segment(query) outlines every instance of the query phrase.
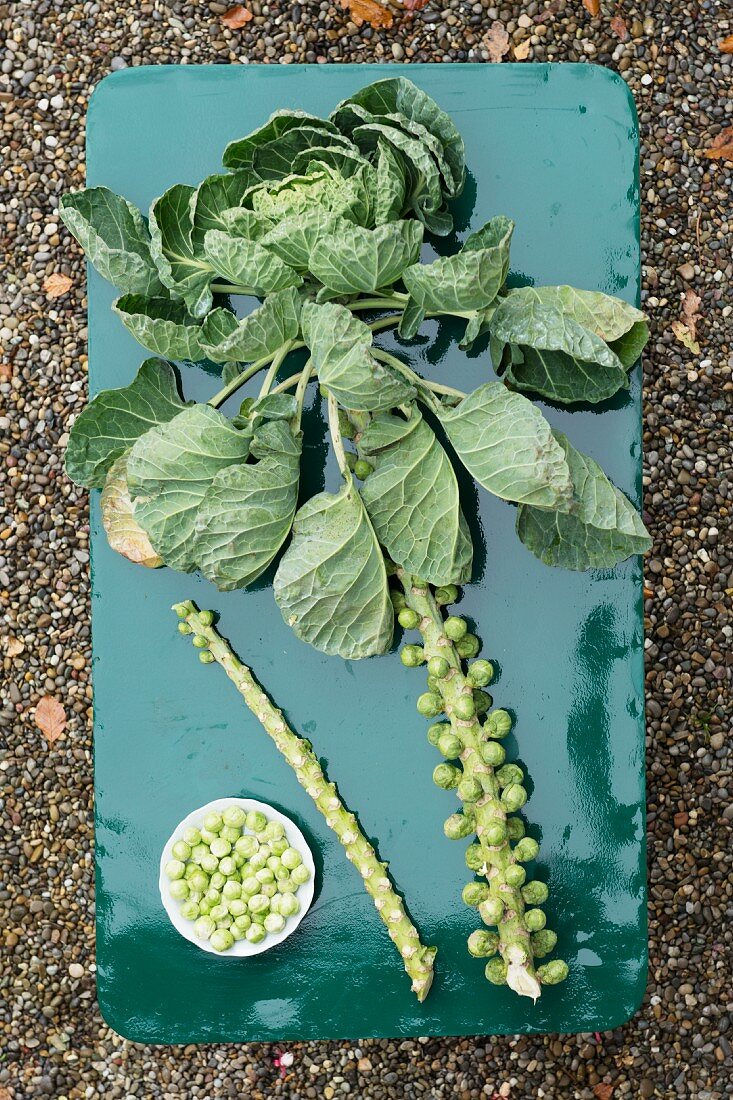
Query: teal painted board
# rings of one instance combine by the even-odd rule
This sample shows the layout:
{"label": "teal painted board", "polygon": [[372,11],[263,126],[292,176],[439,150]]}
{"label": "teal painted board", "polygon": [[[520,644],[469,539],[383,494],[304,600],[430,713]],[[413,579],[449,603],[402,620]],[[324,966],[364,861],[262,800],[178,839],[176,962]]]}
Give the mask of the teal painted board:
{"label": "teal painted board", "polygon": [[[530,797],[524,813],[541,845],[538,874],[552,886],[546,914],[571,969],[566,983],[545,990],[538,1004],[486,983],[481,962],[468,956],[464,943],[477,918],[460,900],[466,846],[445,840],[441,824],[454,805],[430,780],[435,758],[414,705],[424,677],[403,668],[396,653],[354,664],[327,657],[300,643],[282,621],[267,581],[252,591],[221,594],[200,577],[136,568],[108,549],[93,501],[93,613],[99,1002],[107,1022],[131,1040],[161,1043],[602,1030],[626,1021],[640,1003],[646,978],[641,567],[635,559],[612,571],[578,574],[545,568],[514,537],[514,509],[463,482],[477,549],[474,579],[460,603],[501,672],[493,698],[516,713],[516,736],[508,745],[528,772]],[[591,65],[180,67],[131,68],[104,80],[91,99],[88,134],[89,184],[106,184],[146,209],[151,199],[176,182],[194,183],[218,169],[225,143],[257,127],[275,108],[296,106],[321,115],[366,82],[401,72],[424,88],[452,115],[465,138],[470,178],[459,210],[462,230],[500,212],[516,219],[511,271],[514,282],[569,283],[639,300],[637,133],[633,104],[622,80]],[[295,819],[318,857],[317,895],[311,911],[287,944],[254,959],[232,962],[205,954],[177,935],[161,907],[156,885],[159,853],[172,828],[191,808],[223,795],[245,795],[273,803]],[[202,666],[177,634],[170,605],[187,596],[220,612],[222,629],[299,731],[311,737],[330,774],[389,864],[425,940],[439,947],[435,985],[424,1006],[418,1005],[385,930],[335,839],[219,668]],[[640,495],[640,392],[638,367],[629,393],[604,406],[603,415],[546,408],[549,419],[596,459],[637,503]],[[127,384],[144,355],[109,309],[114,290],[90,271],[90,383],[92,391]],[[467,356],[457,348],[456,329],[430,321],[408,353],[418,371],[468,390],[492,375],[487,350]],[[326,428],[319,398],[314,394],[305,420],[308,494],[321,489]],[[190,365],[182,369],[186,395],[203,400],[218,388],[216,377]],[[336,465],[329,459],[324,485],[336,487]]]}

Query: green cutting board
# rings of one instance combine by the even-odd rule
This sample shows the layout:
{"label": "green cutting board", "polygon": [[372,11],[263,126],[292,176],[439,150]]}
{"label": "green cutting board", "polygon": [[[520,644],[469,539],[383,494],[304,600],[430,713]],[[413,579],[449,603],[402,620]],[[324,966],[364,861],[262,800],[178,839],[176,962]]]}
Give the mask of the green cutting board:
{"label": "green cutting board", "polygon": [[[466,844],[446,840],[441,824],[455,803],[430,782],[435,757],[414,704],[425,677],[403,668],[396,653],[354,664],[323,656],[299,642],[282,621],[268,581],[254,591],[221,594],[199,577],[135,567],[108,549],[93,501],[93,618],[96,793],[98,994],[101,1010],[113,1029],[140,1043],[169,1043],[604,1030],[623,1023],[639,1006],[646,979],[642,620],[641,567],[635,559],[612,571],[577,574],[545,568],[514,537],[514,509],[463,482],[477,550],[474,583],[465,588],[460,610],[475,622],[487,655],[501,669],[494,700],[516,712],[516,734],[507,747],[528,773],[527,819],[541,846],[537,874],[552,885],[546,913],[571,972],[565,984],[546,989],[537,1004],[489,984],[464,944],[478,917],[460,901]],[[454,118],[466,141],[469,178],[458,218],[464,230],[503,212],[516,220],[511,274],[514,282],[569,283],[639,300],[637,130],[634,106],[624,82],[599,66],[507,65],[142,67],[107,77],[94,93],[88,117],[88,183],[107,185],[143,207],[174,182],[194,183],[218,169],[225,144],[260,125],[277,107],[298,107],[321,115],[368,81],[402,72],[430,93]],[[315,850],[318,875],[315,904],[295,934],[281,947],[247,961],[213,957],[178,936],[161,908],[157,884],[159,854],[174,825],[196,806],[226,795],[248,795],[276,805],[294,818]],[[171,603],[188,597],[221,613],[221,627],[300,732],[307,734],[393,873],[425,940],[439,947],[434,987],[425,1005],[417,1005],[396,953],[355,871],[290,771],[218,667],[203,667],[177,633]],[[639,368],[628,393],[607,404],[602,413],[545,409],[550,420],[603,465],[615,482],[638,502],[641,485]],[[89,272],[90,385],[92,392],[129,383],[145,354],[109,310],[114,288]],[[417,370],[468,390],[493,374],[485,348],[469,357],[457,349],[457,329],[428,322],[409,354]],[[326,424],[316,393],[305,424],[308,493],[321,489]],[[203,368],[185,367],[186,395],[205,400],[219,385]],[[329,458],[324,484],[335,488],[338,473]]]}

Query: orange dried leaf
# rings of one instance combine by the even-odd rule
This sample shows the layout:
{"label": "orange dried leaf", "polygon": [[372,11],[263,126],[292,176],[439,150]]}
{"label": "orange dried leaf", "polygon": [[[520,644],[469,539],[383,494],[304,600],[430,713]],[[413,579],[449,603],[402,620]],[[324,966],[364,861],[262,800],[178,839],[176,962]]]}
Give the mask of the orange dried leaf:
{"label": "orange dried leaf", "polygon": [[702,152],[707,159],[720,159],[733,160],[733,125],[722,130],[713,141],[710,147]]}
{"label": "orange dried leaf", "polygon": [[6,653],[9,658],[13,658],[22,653],[25,648],[24,643],[19,639],[9,635],[6,645]]}
{"label": "orange dried leaf", "polygon": [[600,0],[582,0],[584,8],[587,10],[592,17],[598,16],[600,12]]}
{"label": "orange dried leaf", "polygon": [[413,11],[420,10],[426,6],[429,0],[402,0],[402,6],[409,11]]}
{"label": "orange dried leaf", "polygon": [[671,326],[672,332],[679,341],[695,355],[699,354],[700,348],[690,327],[681,321],[672,321]]}
{"label": "orange dried leaf", "polygon": [[503,25],[499,22],[495,21],[487,33],[484,39],[484,43],[489,54],[490,61],[496,63],[501,62],[502,58],[509,52],[509,36]]}
{"label": "orange dried leaf", "polygon": [[12,367],[10,363],[6,361],[0,361],[0,381],[5,382],[9,381],[13,375]]}
{"label": "orange dried leaf", "polygon": [[48,297],[54,299],[61,297],[68,293],[72,286],[72,279],[68,276],[57,272],[46,277],[43,283],[43,289]]}
{"label": "orange dried leaf", "polygon": [[353,20],[358,26],[365,21],[376,27],[383,27],[388,28],[392,26],[394,18],[390,10],[374,0],[341,0],[341,4],[350,14]]}
{"label": "orange dried leaf", "polygon": [[521,61],[526,60],[530,52],[531,47],[531,43],[529,39],[525,39],[524,41],[515,46],[513,51],[515,59]]}
{"label": "orange dried leaf", "polygon": [[630,36],[627,26],[623,18],[619,15],[616,15],[611,18],[610,23],[611,28],[621,41],[624,42],[628,41]]}
{"label": "orange dried leaf", "polygon": [[733,54],[733,34],[728,36],[724,40],[720,41],[718,45],[720,50],[724,53]]}
{"label": "orange dried leaf", "polygon": [[597,1100],[612,1100],[614,1089],[614,1085],[605,1083],[599,1083],[593,1087],[593,1093]]}
{"label": "orange dried leaf", "polygon": [[241,4],[237,4],[226,11],[221,17],[221,22],[230,29],[234,30],[239,29],[247,24],[253,17],[253,13]]}
{"label": "orange dried leaf", "polygon": [[35,714],[35,723],[44,735],[49,743],[55,742],[65,730],[67,722],[64,707],[53,697],[47,695],[42,697],[36,707]]}

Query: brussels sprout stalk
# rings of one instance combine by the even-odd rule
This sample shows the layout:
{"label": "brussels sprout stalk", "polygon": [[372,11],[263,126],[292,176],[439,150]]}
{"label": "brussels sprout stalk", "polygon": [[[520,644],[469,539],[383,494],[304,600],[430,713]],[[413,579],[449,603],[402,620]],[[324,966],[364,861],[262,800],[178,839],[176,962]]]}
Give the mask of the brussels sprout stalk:
{"label": "brussels sprout stalk", "polygon": [[[436,683],[451,730],[462,746],[459,757],[463,776],[457,787],[458,796],[463,798],[463,815],[456,814],[446,822],[446,835],[459,838],[475,832],[480,850],[480,861],[475,870],[487,878],[488,898],[479,902],[479,912],[488,924],[498,924],[498,949],[505,966],[490,965],[489,980],[501,979],[518,994],[536,999],[540,996],[542,974],[535,969],[531,933],[545,922],[543,916],[528,919],[523,892],[524,872],[516,856],[524,853],[511,848],[507,812],[522,802],[517,796],[507,802],[506,791],[512,786],[524,791],[519,784],[507,784],[502,792],[501,780],[493,766],[486,762],[485,746],[490,743],[477,715],[470,715],[475,687],[463,672],[459,651],[446,632],[446,625],[464,620],[444,620],[430,586],[398,568],[395,574],[403,590],[407,607],[417,612],[425,657],[429,662],[437,658],[448,671]],[[561,980],[566,970],[565,964],[559,962],[552,972],[554,981]],[[536,854],[536,844],[528,847],[529,854]],[[536,883],[539,897],[544,887]],[[529,910],[540,915],[542,910]]]}
{"label": "brussels sprout stalk", "polygon": [[347,856],[361,874],[364,884],[402,959],[405,970],[412,980],[412,989],[421,1003],[431,988],[436,948],[423,945],[388,874],[387,865],[379,860],[374,849],[360,828],[355,816],[349,812],[339,797],[335,785],[328,781],[309,742],[290,729],[282,713],[267,696],[255,679],[250,669],[239,660],[228,643],[214,628],[212,612],[198,610],[191,600],[174,606],[180,620],[190,628],[194,640],[202,639],[206,648],[200,648],[200,657],[206,652],[220,665],[237,688],[249,708],[264,728],[295,773],[299,783],[309,795],[344,848]]}

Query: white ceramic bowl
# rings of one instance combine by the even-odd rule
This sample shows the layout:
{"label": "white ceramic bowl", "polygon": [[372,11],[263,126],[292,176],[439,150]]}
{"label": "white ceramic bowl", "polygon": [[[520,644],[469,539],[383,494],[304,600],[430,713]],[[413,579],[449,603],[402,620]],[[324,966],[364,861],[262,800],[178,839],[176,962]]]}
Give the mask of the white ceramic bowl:
{"label": "white ceramic bowl", "polygon": [[[290,819],[270,805],[248,798],[229,797],[216,799],[194,810],[178,824],[165,846],[161,856],[159,874],[159,887],[162,903],[171,922],[180,935],[201,949],[225,959],[249,957],[262,953],[281,943],[294,932],[307,912],[313,900],[315,883],[315,867],[311,851],[302,833]],[[280,933],[268,933],[264,940],[255,944],[244,939],[235,942],[232,948],[224,952],[216,952],[209,942],[198,938],[194,930],[194,923],[181,916],[179,902],[169,894],[169,881],[164,872],[165,865],[172,857],[172,847],[188,826],[200,828],[205,815],[211,812],[220,812],[232,805],[237,805],[247,812],[254,810],[262,811],[268,819],[278,821],[284,826],[288,843],[300,853],[304,864],[311,872],[311,878],[300,887],[296,895],[301,905],[299,912],[287,918],[285,926]],[[245,827],[242,833],[250,833]]]}

